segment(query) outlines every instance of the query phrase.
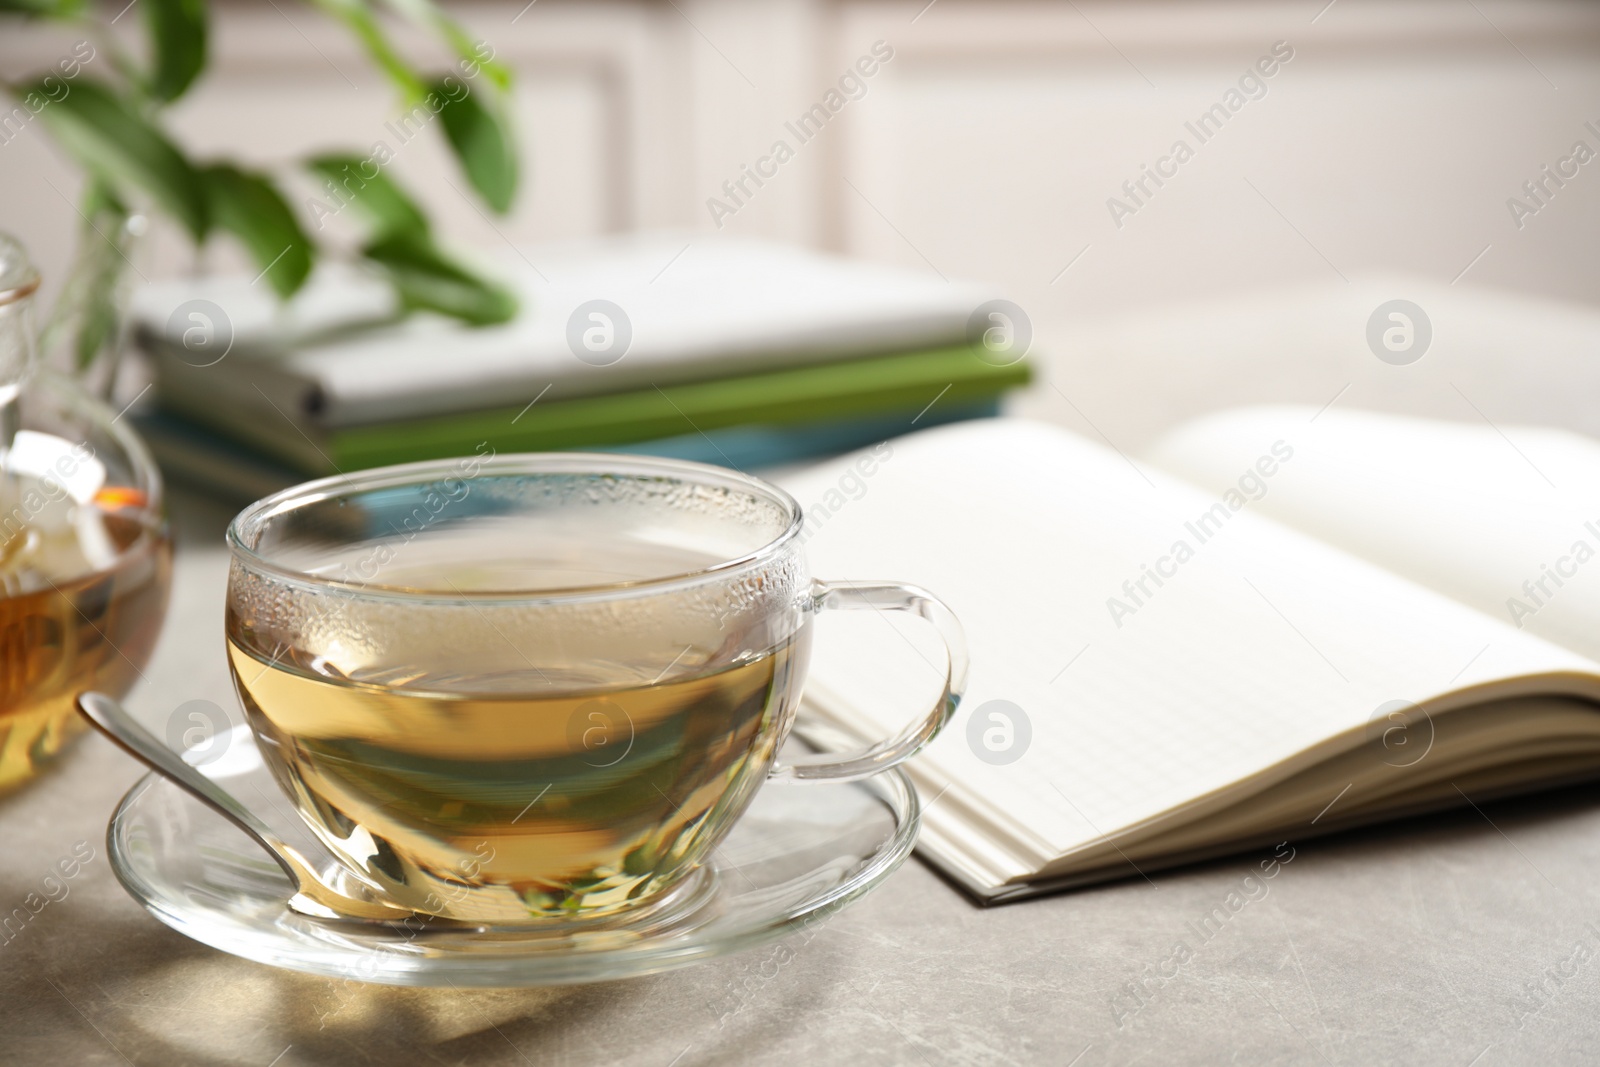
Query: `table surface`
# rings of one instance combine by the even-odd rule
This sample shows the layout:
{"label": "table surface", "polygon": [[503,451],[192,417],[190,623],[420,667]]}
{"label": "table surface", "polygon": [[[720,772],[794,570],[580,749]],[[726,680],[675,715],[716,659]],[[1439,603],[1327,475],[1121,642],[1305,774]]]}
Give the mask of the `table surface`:
{"label": "table surface", "polygon": [[[918,1065],[1213,1063],[1444,1064],[1452,1067],[1592,1062],[1600,1050],[1600,899],[1589,878],[1600,870],[1600,812],[1591,789],[1574,789],[1294,844],[1294,859],[1269,883],[1245,883],[1261,857],[1248,856],[999,908],[979,909],[915,859],[804,942],[776,943],[665,975],[579,987],[497,991],[418,990],[359,985],[275,970],[195,944],[151,918],[120,890],[105,861],[104,822],[141,769],[100,737],[89,735],[35,783],[0,801],[0,907],[9,914],[80,841],[95,854],[68,889],[0,948],[0,1064],[298,1065],[615,1063],[651,1067],[845,1061]],[[150,722],[196,697],[232,705],[219,631],[226,566],[222,509],[180,496],[173,502],[179,549],[171,609],[158,650],[130,704]],[[1209,937],[1197,924],[1233,894],[1237,911]]]}

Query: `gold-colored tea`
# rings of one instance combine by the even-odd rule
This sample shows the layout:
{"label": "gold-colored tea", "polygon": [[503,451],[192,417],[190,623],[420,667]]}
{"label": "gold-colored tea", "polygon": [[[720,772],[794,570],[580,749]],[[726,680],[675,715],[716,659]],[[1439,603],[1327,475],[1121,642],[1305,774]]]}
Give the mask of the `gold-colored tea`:
{"label": "gold-colored tea", "polygon": [[[80,692],[92,689],[120,697],[130,688],[152,651],[165,609],[171,561],[171,543],[143,521],[110,512],[96,516],[107,540],[100,548],[115,554],[109,566],[85,573],[86,565],[70,543],[52,545],[40,529],[6,526],[0,536],[0,583],[8,595],[0,595],[0,792],[17,786],[59,751],[68,738],[83,728],[72,703]],[[70,532],[57,539],[67,542],[78,535]]]}
{"label": "gold-colored tea", "polygon": [[[622,647],[605,672],[606,680],[564,675],[556,649],[560,636],[518,633],[516,642],[544,661],[523,670],[445,676],[390,663],[344,673],[336,651],[255,647],[249,622],[230,610],[228,648],[235,681],[269,764],[319,835],[347,861],[372,876],[397,902],[417,910],[462,918],[511,921],[565,913],[608,914],[662,890],[687,871],[681,859],[724,834],[763,780],[804,667],[805,628],[775,647],[752,650],[707,670],[720,650],[687,647],[666,681],[643,676]],[[482,641],[511,640],[486,627]]]}

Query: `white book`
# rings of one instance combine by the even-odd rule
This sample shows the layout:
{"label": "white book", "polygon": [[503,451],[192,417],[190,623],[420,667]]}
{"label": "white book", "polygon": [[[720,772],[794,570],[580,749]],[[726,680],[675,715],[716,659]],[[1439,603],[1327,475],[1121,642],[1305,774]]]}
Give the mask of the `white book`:
{"label": "white book", "polygon": [[[971,685],[951,725],[908,766],[926,809],[920,851],[979,898],[991,901],[1150,872],[1166,866],[1591,776],[1600,769],[1600,443],[1566,432],[1442,423],[1335,409],[1250,408],[1204,418],[1166,435],[1139,461],[1048,424],[1004,419],[931,430],[891,442],[889,456],[858,467],[850,456],[784,480],[812,517],[807,552],[819,577],[906,580],[935,591],[962,619],[971,646]],[[910,625],[868,613],[820,618],[806,700],[829,723],[861,739],[886,736],[935,698],[944,673],[937,645]]]}
{"label": "white book", "polygon": [[[671,232],[529,246],[499,256],[489,273],[518,294],[520,314],[504,325],[475,328],[429,313],[362,329],[396,313],[394,297],[385,284],[346,265],[320,267],[303,290],[283,306],[249,276],[168,281],[136,293],[133,312],[139,343],[154,359],[158,394],[175,409],[223,410],[329,428],[626,390],[893,352],[907,352],[966,344],[970,317],[995,292],[890,266],[849,260],[795,247],[749,240]],[[575,315],[581,331],[600,330],[605,352],[581,359],[568,336]],[[605,320],[592,319],[594,301],[605,301],[622,313],[602,308]]]}

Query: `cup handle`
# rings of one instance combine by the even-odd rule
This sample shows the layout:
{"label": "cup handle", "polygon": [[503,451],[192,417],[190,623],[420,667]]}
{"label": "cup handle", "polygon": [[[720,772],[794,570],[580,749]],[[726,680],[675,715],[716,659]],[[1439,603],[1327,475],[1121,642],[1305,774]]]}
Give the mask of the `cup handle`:
{"label": "cup handle", "polygon": [[813,582],[810,609],[817,613],[835,610],[901,611],[915,614],[932,624],[946,646],[947,666],[942,695],[929,713],[908,725],[901,733],[859,752],[843,754],[820,753],[773,765],[768,775],[771,779],[801,781],[850,781],[865,778],[888,769],[914,755],[940,732],[956,711],[966,686],[969,665],[964,632],[953,612],[934,595],[916,586],[900,583],[817,582]]}

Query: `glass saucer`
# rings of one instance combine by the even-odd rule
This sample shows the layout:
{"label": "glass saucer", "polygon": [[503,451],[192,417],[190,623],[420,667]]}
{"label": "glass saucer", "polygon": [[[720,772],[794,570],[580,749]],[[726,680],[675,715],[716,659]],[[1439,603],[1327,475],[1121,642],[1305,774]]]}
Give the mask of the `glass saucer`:
{"label": "glass saucer", "polygon": [[[625,921],[589,928],[470,931],[430,928],[425,920],[400,925],[330,922],[305,917],[284,906],[293,889],[276,864],[240,830],[163,777],[147,774],[127,793],[111,818],[107,838],[111,867],[126,890],[159,920],[192,939],[245,959],[318,975],[405,986],[510,987],[583,983],[660,972],[749,947],[821,921],[878,885],[904,861],[914,845],[920,817],[914,791],[904,774],[896,768],[863,782],[846,784],[768,784],[666,915],[656,908],[634,925]],[[201,769],[240,799],[275,798],[257,812],[285,830],[286,803],[243,727],[230,734],[225,756]]]}

